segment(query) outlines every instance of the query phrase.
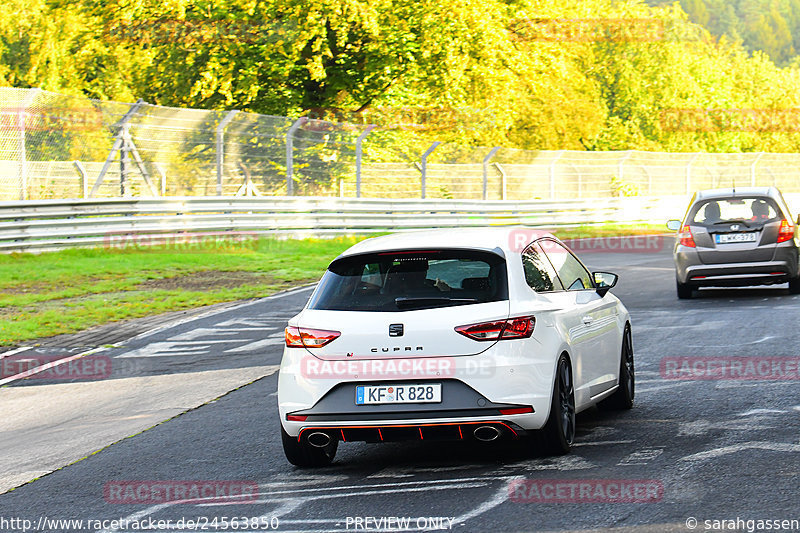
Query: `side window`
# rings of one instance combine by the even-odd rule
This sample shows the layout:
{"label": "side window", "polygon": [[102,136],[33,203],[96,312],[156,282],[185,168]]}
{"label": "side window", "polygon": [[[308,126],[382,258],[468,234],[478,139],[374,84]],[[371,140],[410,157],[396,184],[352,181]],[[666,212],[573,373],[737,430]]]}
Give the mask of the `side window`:
{"label": "side window", "polygon": [[552,266],[542,252],[538,245],[532,244],[521,253],[524,272],[527,284],[537,292],[544,292],[558,290],[564,290]]}
{"label": "side window", "polygon": [[562,284],[568,290],[575,290],[590,289],[594,287],[590,274],[582,265],[568,250],[558,243],[548,240],[543,242],[543,247],[547,256],[555,269]]}

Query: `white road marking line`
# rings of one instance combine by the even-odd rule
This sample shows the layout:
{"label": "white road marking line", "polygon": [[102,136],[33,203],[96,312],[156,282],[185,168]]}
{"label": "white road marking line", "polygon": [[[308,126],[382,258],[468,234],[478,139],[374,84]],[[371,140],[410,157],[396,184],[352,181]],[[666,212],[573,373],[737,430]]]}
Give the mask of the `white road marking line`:
{"label": "white road marking line", "polygon": [[197,315],[159,326],[128,339],[123,342],[128,342],[148,337],[169,329],[191,322],[208,318],[217,315],[237,310],[264,302],[269,300],[278,299],[294,295],[314,289],[317,283],[311,285],[302,287],[252,301],[246,302],[233,306],[209,311],[209,312]]}
{"label": "white road marking line", "polygon": [[33,347],[26,346],[22,346],[4,353],[0,354],[0,359],[2,359],[20,352],[21,352],[25,351]]}
{"label": "white road marking line", "polygon": [[460,524],[478,516],[500,505],[508,500],[508,485],[515,480],[524,479],[520,476],[516,476],[512,477],[506,478],[506,483],[500,490],[496,492],[494,496],[476,508],[466,513],[455,518],[453,523]]}
{"label": "white road marking line", "polygon": [[51,369],[92,354],[98,353],[107,349],[106,347],[101,347],[53,361],[25,371],[21,373],[1,379],[0,380],[0,387],[12,382],[27,378],[49,369]]}
{"label": "white road marking line", "polygon": [[617,464],[617,466],[648,465],[647,464],[658,457],[664,452],[664,448],[657,447],[655,448],[646,448],[632,453],[621,460]]}
{"label": "white road marking line", "polygon": [[716,458],[746,450],[761,450],[793,453],[800,452],[800,444],[770,442],[762,441],[753,441],[744,443],[717,448],[683,457],[679,460],[686,461],[699,461]]}
{"label": "white road marking line", "polygon": [[270,335],[265,339],[256,341],[234,348],[226,350],[225,353],[237,353],[253,351],[269,346],[273,346],[280,345],[285,343],[285,335],[283,331]]}
{"label": "white road marking line", "polygon": [[734,416],[744,417],[756,415],[762,415],[779,414],[785,413],[789,412],[785,410],[771,409],[767,409],[759,408],[757,409],[753,409],[736,415]]}
{"label": "white road marking line", "polygon": [[196,328],[194,329],[168,338],[169,341],[188,341],[197,339],[200,337],[209,337],[223,335],[238,335],[238,331],[234,330],[225,330],[213,328]]}

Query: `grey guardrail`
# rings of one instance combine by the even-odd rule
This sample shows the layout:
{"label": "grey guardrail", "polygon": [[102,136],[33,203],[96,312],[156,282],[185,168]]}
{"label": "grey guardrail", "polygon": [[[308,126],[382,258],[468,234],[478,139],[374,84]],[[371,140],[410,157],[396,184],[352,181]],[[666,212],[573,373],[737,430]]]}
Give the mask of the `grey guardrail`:
{"label": "grey guardrail", "polygon": [[[553,201],[540,200],[510,201],[387,199],[362,199],[315,197],[174,197],[160,198],[18,201],[0,203],[0,252],[33,251],[80,246],[118,246],[133,238],[138,243],[152,243],[175,239],[214,235],[284,234],[302,236],[328,234],[357,234],[417,229],[519,224],[544,227],[662,219],[656,212],[664,209],[664,198],[618,198]],[[677,197],[681,209],[685,197]]]}

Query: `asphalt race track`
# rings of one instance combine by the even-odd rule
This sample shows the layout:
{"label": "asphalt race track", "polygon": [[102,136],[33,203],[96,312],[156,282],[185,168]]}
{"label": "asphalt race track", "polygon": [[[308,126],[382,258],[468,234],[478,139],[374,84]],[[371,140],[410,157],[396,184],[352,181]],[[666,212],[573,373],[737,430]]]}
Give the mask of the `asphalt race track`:
{"label": "asphalt race track", "polygon": [[[800,484],[800,384],[796,367],[775,357],[800,358],[800,297],[789,295],[785,287],[707,290],[689,302],[676,299],[670,253],[581,253],[591,268],[617,272],[622,278],[614,290],[632,314],[637,384],[635,408],[622,414],[593,410],[578,415],[578,433],[573,453],[560,457],[532,456],[513,442],[491,445],[464,443],[342,444],[333,467],[300,471],[287,463],[281,449],[276,401],[277,372],[285,323],[310,295],[308,288],[156,330],[92,355],[111,365],[108,380],[29,378],[0,389],[3,490],[22,485],[0,496],[0,531],[22,531],[22,525],[42,531],[141,531],[110,522],[124,517],[150,527],[171,520],[169,531],[305,531],[397,531],[400,523],[406,530],[507,531],[562,531],[618,528],[622,531],[733,531],[735,523],[704,522],[740,519],[738,530],[748,530],[747,520],[800,519],[797,495]],[[134,481],[169,484],[226,480],[256,488],[253,497],[173,503],[153,498],[138,504],[119,500],[112,489]],[[758,374],[741,374],[748,379],[672,379],[661,366],[683,357],[734,358],[741,363],[767,361]],[[51,522],[57,519],[84,520],[80,528]]]}

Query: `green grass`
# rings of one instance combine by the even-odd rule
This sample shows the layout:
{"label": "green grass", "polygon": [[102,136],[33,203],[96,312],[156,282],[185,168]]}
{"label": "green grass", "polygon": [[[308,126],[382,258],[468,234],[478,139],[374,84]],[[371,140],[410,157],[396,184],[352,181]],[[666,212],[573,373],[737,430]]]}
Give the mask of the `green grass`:
{"label": "green grass", "polygon": [[[298,285],[317,281],[333,258],[363,237],[344,237],[327,239],[268,239],[239,243],[212,243],[205,245],[162,247],[72,249],[49,253],[0,255],[0,345],[12,345],[54,335],[77,332],[101,324],[228,301],[265,296]],[[558,230],[557,235],[562,238],[650,233],[661,232],[661,225],[641,226],[606,225]]]}

